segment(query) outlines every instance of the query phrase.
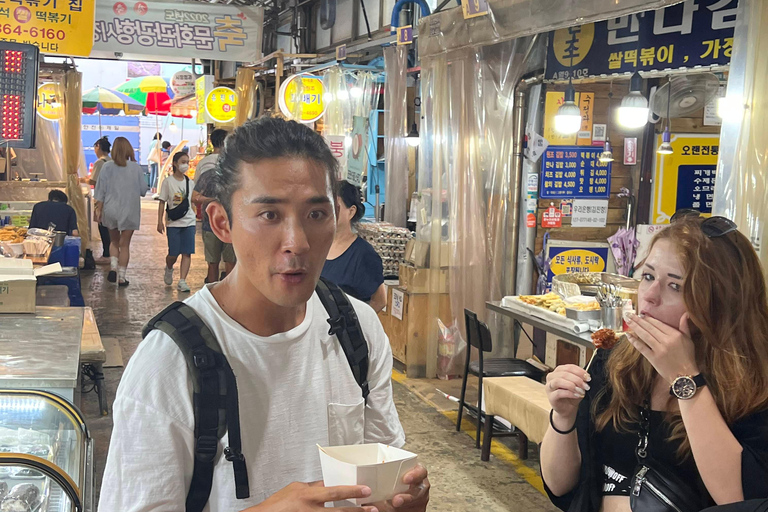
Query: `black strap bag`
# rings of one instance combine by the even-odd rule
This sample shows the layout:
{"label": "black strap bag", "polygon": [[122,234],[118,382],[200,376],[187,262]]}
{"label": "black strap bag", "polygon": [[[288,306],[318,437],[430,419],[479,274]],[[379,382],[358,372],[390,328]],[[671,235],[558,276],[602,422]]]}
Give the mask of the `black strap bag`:
{"label": "black strap bag", "polygon": [[166,204],[166,209],[168,216],[171,221],[175,221],[180,219],[184,217],[188,212],[190,207],[189,196],[189,178],[185,176],[186,187],[186,191],[185,196],[180,204],[173,208],[169,208]]}
{"label": "black strap bag", "polygon": [[638,463],[633,475],[630,496],[630,507],[633,512],[699,512],[708,506],[703,496],[689,485],[684,482],[665,467],[654,460],[647,452],[650,427],[650,404],[646,401],[641,411],[640,438],[636,452]]}

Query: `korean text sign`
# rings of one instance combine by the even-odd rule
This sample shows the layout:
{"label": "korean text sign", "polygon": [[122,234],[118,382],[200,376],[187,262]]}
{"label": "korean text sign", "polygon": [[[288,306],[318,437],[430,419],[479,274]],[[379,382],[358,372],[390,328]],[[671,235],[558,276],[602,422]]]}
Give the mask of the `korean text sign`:
{"label": "korean text sign", "polygon": [[75,56],[89,56],[93,43],[94,9],[94,0],[0,0],[0,40],[37,45],[42,53]]}
{"label": "korean text sign", "polygon": [[699,66],[726,65],[730,62],[738,0],[686,0],[681,3],[655,11],[648,11],[596,23],[562,29],[551,33],[548,49],[546,75],[548,79],[565,79],[653,70],[688,68]]}
{"label": "korean text sign", "polygon": [[583,247],[578,245],[575,241],[573,247],[558,246],[549,248],[548,255],[551,261],[548,276],[550,283],[554,276],[568,273],[587,272],[605,272],[607,268],[608,253],[609,247]]}
{"label": "korean text sign", "polygon": [[549,146],[542,156],[541,189],[540,198],[547,199],[580,198],[587,199],[606,199],[610,196],[611,180],[611,162],[604,163],[599,161],[599,156],[602,151],[601,147],[571,146]]}
{"label": "korean text sign", "polygon": [[[654,224],[666,224],[677,210],[685,208],[693,208],[707,215],[711,213],[713,200],[720,141],[718,134],[672,134],[671,143],[674,152],[670,155],[657,155],[654,184],[653,213],[651,219]],[[662,142],[659,134],[657,144]]]}
{"label": "korean text sign", "polygon": [[263,16],[263,8],[255,6],[245,7],[217,4],[182,3],[171,1],[133,1],[95,0],[97,4],[93,51],[134,55],[168,56],[178,58],[194,58],[249,62],[258,59],[261,55]]}

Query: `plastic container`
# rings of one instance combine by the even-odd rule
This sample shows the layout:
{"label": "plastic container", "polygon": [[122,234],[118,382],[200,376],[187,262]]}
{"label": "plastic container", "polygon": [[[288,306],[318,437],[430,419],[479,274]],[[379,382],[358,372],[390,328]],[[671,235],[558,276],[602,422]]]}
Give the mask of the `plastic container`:
{"label": "plastic container", "polygon": [[81,247],[81,241],[80,237],[66,236],[64,243],[64,256],[62,266],[67,267],[79,267],[79,262]]}

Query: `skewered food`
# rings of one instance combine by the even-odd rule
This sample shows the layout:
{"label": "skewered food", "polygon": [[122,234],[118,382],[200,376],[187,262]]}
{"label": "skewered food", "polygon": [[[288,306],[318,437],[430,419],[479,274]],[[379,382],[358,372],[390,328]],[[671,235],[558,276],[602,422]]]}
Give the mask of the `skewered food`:
{"label": "skewered food", "polygon": [[610,329],[600,329],[592,334],[592,341],[596,348],[609,350],[613,348],[619,340],[619,339],[614,331]]}

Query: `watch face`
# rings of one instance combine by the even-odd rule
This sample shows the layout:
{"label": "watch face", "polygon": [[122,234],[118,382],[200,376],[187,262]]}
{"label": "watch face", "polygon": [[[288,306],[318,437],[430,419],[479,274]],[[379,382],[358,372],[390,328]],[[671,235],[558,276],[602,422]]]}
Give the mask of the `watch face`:
{"label": "watch face", "polygon": [[677,377],[672,386],[672,390],[676,398],[686,400],[692,398],[696,392],[697,387],[692,378],[688,376]]}

